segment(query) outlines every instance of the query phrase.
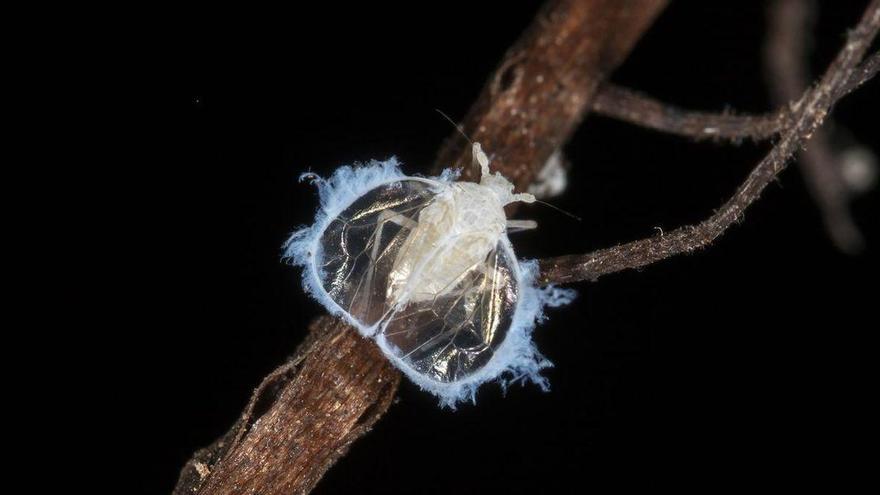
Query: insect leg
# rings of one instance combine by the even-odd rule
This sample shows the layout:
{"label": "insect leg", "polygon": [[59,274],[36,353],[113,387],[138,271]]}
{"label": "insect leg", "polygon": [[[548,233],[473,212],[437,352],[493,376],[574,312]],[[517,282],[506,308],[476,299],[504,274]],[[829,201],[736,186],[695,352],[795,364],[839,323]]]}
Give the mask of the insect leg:
{"label": "insect leg", "polygon": [[507,220],[506,224],[507,232],[510,233],[522,231],[527,230],[536,229],[538,225],[536,221],[532,220]]}
{"label": "insect leg", "polygon": [[386,222],[391,222],[412,231],[419,223],[395,211],[384,210],[379,213],[378,220],[378,225],[374,235],[372,250],[370,258],[373,263],[375,263],[378,256],[382,233]]}
{"label": "insect leg", "polygon": [[371,304],[372,294],[373,279],[380,250],[382,235],[386,222],[390,222],[411,230],[415,228],[419,223],[396,211],[390,210],[384,210],[379,213],[377,223],[378,224],[371,240],[372,246],[370,256],[371,264],[366,273],[365,285],[368,292],[368,296],[367,305]]}
{"label": "insect leg", "polygon": [[490,175],[489,165],[489,161],[487,155],[483,151],[481,147],[480,143],[473,143],[472,151],[473,159],[473,165],[479,165],[481,170],[481,178],[485,177]]}

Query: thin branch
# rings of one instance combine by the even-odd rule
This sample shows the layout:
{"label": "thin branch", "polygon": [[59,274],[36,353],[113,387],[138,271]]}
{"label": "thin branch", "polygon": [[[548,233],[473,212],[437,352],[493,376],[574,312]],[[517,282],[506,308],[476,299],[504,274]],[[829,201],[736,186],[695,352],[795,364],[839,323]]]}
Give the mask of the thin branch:
{"label": "thin branch", "polygon": [[[772,96],[777,103],[786,103],[804,92],[811,78],[808,68],[807,36],[812,29],[810,20],[815,17],[815,3],[801,0],[783,0],[772,3],[769,10],[770,34],[765,52],[765,59]],[[849,205],[852,192],[843,178],[840,162],[832,146],[829,132],[825,129],[819,129],[808,146],[802,151],[798,164],[809,190],[821,212],[825,227],[835,246],[843,252],[854,253],[863,249],[864,240],[850,212]]]}
{"label": "thin branch", "polygon": [[643,267],[678,254],[690,252],[709,244],[740,218],[745,210],[777,176],[785,167],[790,159],[821,125],[834,105],[849,88],[848,83],[856,72],[857,65],[880,28],[880,0],[872,0],[857,27],[849,33],[847,41],[816,86],[805,93],[793,107],[793,122],[782,133],[779,141],[762,161],[756,166],[736,192],[715,214],[697,225],[681,227],[671,232],[583,255],[571,255],[541,260],[541,278],[542,283],[565,283],[587,280],[595,280],[604,275],[630,269]]}
{"label": "thin branch", "polygon": [[[550,157],[567,141],[591,106],[597,90],[667,3],[667,0],[605,0],[575,1],[549,1],[519,42],[510,48],[464,119],[463,126],[466,133],[491,153],[492,169],[500,172],[512,181],[519,190],[525,190]],[[435,173],[450,166],[471,163],[470,148],[459,132],[453,132],[437,155],[434,166]],[[464,167],[462,177],[465,181],[478,179],[473,168]]]}
{"label": "thin branch", "polygon": [[[666,133],[701,140],[705,139],[739,141],[744,139],[763,140],[773,138],[784,128],[791,118],[791,112],[787,103],[794,100],[802,94],[806,86],[786,100],[779,103],[783,106],[771,113],[754,115],[740,114],[733,112],[712,112],[684,109],[636,91],[605,82],[596,95],[590,110],[596,114]],[[842,96],[849,94],[874,76],[880,67],[880,53],[875,53],[855,70],[852,78],[842,90]]]}
{"label": "thin branch", "polygon": [[351,444],[370,429],[392,403],[401,375],[371,342],[360,337],[350,338],[357,332],[339,320],[328,316],[317,319],[311,326],[309,336],[290,360],[268,375],[257,388],[242,415],[230,431],[210,446],[197,452],[183,469],[173,495],[253,493],[269,494],[308,493],[333,464],[346,453]]}
{"label": "thin branch", "polygon": [[[197,453],[183,470],[174,495],[252,493],[270,495],[309,493],[326,471],[389,409],[401,376],[374,344],[340,321],[326,316],[313,322],[309,339],[301,345],[293,364],[288,362],[265,379],[236,425],[217,442]],[[522,186],[529,184],[557,146],[565,142],[588,108],[597,87],[619,65],[665,5],[667,0],[555,0],[548,2],[519,41],[510,49],[464,121],[469,133],[493,151],[493,166]],[[471,159],[458,134],[449,139],[439,153],[445,166]]]}
{"label": "thin branch", "polygon": [[860,87],[865,83],[873,78],[880,70],[880,50],[868,56],[864,62],[856,69],[851,80],[847,84],[844,88],[842,96],[847,95]]}
{"label": "thin branch", "polygon": [[787,124],[789,112],[786,108],[764,115],[743,115],[686,110],[670,105],[638,92],[610,84],[605,84],[601,89],[593,103],[591,110],[598,114],[662,132],[700,140],[707,139],[739,140],[747,138],[755,140],[764,140],[775,136]]}

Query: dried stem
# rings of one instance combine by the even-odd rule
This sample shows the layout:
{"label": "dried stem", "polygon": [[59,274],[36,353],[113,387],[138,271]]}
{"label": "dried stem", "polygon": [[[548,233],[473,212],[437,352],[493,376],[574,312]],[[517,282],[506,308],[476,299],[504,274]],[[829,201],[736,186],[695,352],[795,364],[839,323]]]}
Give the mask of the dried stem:
{"label": "dried stem", "polygon": [[[769,10],[770,34],[765,52],[765,60],[773,99],[780,104],[793,100],[805,91],[811,78],[808,68],[807,37],[812,28],[811,18],[815,18],[815,3],[801,0],[782,0],[774,2]],[[860,251],[865,241],[850,213],[849,206],[851,192],[843,177],[840,163],[833,149],[827,129],[819,129],[801,155],[798,164],[810,192],[822,213],[824,225],[833,242],[841,251],[851,253]]]}
{"label": "dried stem", "polygon": [[[388,409],[401,376],[370,340],[362,339],[355,330],[327,316],[313,323],[309,339],[300,347],[295,360],[282,366],[263,381],[238,423],[217,442],[197,453],[183,470],[174,495],[252,493],[271,495],[307,493],[355,440],[365,434]],[[503,59],[464,122],[469,133],[493,151],[494,165],[521,187],[529,183],[557,147],[564,143],[589,107],[596,88],[622,62],[654,18],[666,6],[666,0],[552,0],[541,11],[535,21]],[[471,157],[457,134],[440,150],[441,164],[464,163]]]}
{"label": "dried stem", "polygon": [[541,279],[543,283],[564,283],[597,279],[603,275],[645,266],[681,253],[689,252],[708,245],[740,218],[746,208],[759,197],[764,188],[776,178],[793,155],[815,132],[826,118],[831,108],[851,87],[851,79],[862,76],[857,66],[880,27],[880,0],[872,0],[857,27],[849,33],[847,41],[816,86],[805,93],[793,106],[792,121],[781,134],[779,141],[762,161],[756,166],[736,192],[715,214],[697,225],[682,227],[671,232],[583,255],[571,255],[541,260]]}
{"label": "dried stem", "polygon": [[[463,121],[464,131],[491,153],[492,167],[513,181],[520,190],[526,189],[553,153],[565,143],[577,127],[596,96],[596,91],[666,5],[667,0],[592,0],[588,1],[549,1],[538,14],[534,23],[517,43],[510,48]],[[451,135],[438,154],[434,167],[435,173],[454,164],[469,164],[471,159],[467,141],[457,132]],[[464,167],[462,178],[470,180],[477,179],[472,168]]]}
{"label": "dried stem", "polygon": [[718,113],[686,110],[661,102],[646,95],[610,84],[606,84],[602,87],[593,103],[591,110],[595,113],[659,131],[696,139],[712,139],[739,140],[747,138],[761,140],[773,137],[786,125],[789,113],[787,109],[782,109],[766,115],[738,115],[730,113]]}
{"label": "dried stem", "polygon": [[330,317],[322,317],[313,322],[309,336],[290,360],[264,378],[242,415],[230,431],[212,445],[196,453],[183,469],[173,495],[250,493],[271,494],[308,493],[333,464],[346,453],[351,443],[367,432],[392,403],[401,375],[387,361],[375,345],[360,337],[351,338],[356,332],[341,321]]}
{"label": "dried stem", "polygon": [[852,81],[847,85],[846,94],[853,91],[872,78],[880,71],[880,52],[876,52],[867,57],[865,62],[857,69]]}
{"label": "dried stem", "polygon": [[[594,113],[658,131],[699,140],[705,139],[739,141],[743,139],[764,140],[775,137],[791,119],[791,111],[788,104],[800,96],[807,87],[804,83],[803,89],[780,103],[780,108],[768,114],[748,115],[731,112],[709,112],[684,109],[661,101],[639,92],[606,82],[598,91],[590,109]],[[842,97],[852,92],[874,76],[880,67],[880,53],[875,53],[855,70],[852,78],[842,90]]]}

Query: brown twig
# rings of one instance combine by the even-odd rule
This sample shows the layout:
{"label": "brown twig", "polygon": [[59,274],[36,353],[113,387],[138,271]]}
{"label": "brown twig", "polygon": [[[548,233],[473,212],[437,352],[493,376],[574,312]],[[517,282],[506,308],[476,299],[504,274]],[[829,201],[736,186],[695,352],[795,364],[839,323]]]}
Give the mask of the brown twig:
{"label": "brown twig", "polygon": [[583,255],[563,256],[540,261],[542,283],[566,283],[585,280],[595,280],[604,275],[630,269],[642,267],[678,254],[690,252],[709,244],[740,218],[746,208],[759,197],[764,188],[776,178],[793,155],[815,132],[826,118],[831,108],[850,87],[853,76],[860,77],[857,65],[880,28],[880,0],[872,0],[857,27],[849,33],[847,41],[818,84],[803,95],[793,106],[793,118],[780,137],[779,141],[762,161],[756,166],[736,192],[715,214],[697,225],[682,227],[671,232]]}
{"label": "brown twig", "polygon": [[[811,78],[807,65],[808,56],[807,39],[812,26],[810,21],[815,15],[815,2],[799,0],[781,0],[773,3],[769,11],[770,34],[765,51],[765,62],[769,78],[772,97],[779,104],[793,100],[804,92]],[[860,251],[864,244],[864,239],[850,213],[849,206],[851,192],[843,177],[839,160],[833,149],[827,129],[819,129],[809,144],[802,152],[798,164],[810,192],[820,209],[826,230],[836,247],[844,252],[852,253]]]}
{"label": "brown twig", "polygon": [[787,109],[782,109],[766,115],[739,115],[731,113],[718,113],[687,110],[670,105],[635,91],[609,84],[602,87],[593,103],[591,110],[595,113],[659,131],[700,140],[707,139],[739,140],[744,139],[763,140],[775,136],[785,125],[788,120],[789,113]]}
{"label": "brown twig", "polygon": [[236,424],[214,444],[197,452],[182,470],[174,495],[260,493],[270,494],[307,493],[356,439],[365,434],[390,406],[401,376],[387,361],[375,345],[360,337],[350,338],[356,331],[333,317],[321,317],[312,324],[309,335],[290,360],[264,378]]}
{"label": "brown twig", "polygon": [[[771,113],[754,115],[739,114],[731,112],[709,112],[685,109],[663,102],[645,94],[606,82],[597,92],[590,109],[594,113],[669,134],[677,135],[698,140],[708,139],[738,141],[743,139],[762,140],[773,138],[784,128],[791,118],[791,112],[788,103],[801,95],[806,86],[791,98],[780,103],[781,107]],[[841,96],[845,96],[859,87],[875,75],[880,67],[880,52],[870,57],[854,71],[853,77],[842,90]]]}
{"label": "brown twig", "polygon": [[874,77],[880,70],[880,52],[876,52],[867,57],[867,58],[857,70],[852,81],[847,85],[845,94],[848,94],[858,88],[866,82]]}
{"label": "brown twig", "polygon": [[[401,376],[380,353],[376,346],[339,321],[324,317],[313,323],[309,340],[303,343],[294,362],[285,364],[263,381],[241,418],[227,435],[196,454],[183,470],[174,495],[252,493],[267,495],[307,493],[336,460],[387,411]],[[599,85],[623,60],[665,4],[666,0],[551,0],[541,11],[535,21],[507,54],[464,121],[469,133],[493,152],[493,165],[521,187],[528,184],[556,148],[563,144],[581,119]],[[471,156],[457,133],[440,149],[439,164],[467,163]]]}
{"label": "brown twig", "polygon": [[[538,14],[535,21],[519,41],[510,48],[463,121],[464,131],[491,153],[492,167],[513,181],[519,190],[525,190],[553,153],[568,140],[591,105],[597,90],[611,71],[616,67],[666,4],[667,0],[592,0],[588,1],[552,1],[547,3]],[[438,153],[434,168],[435,172],[453,165],[471,163],[470,149],[461,133],[452,134]],[[463,166],[462,178],[473,180],[475,169]]]}

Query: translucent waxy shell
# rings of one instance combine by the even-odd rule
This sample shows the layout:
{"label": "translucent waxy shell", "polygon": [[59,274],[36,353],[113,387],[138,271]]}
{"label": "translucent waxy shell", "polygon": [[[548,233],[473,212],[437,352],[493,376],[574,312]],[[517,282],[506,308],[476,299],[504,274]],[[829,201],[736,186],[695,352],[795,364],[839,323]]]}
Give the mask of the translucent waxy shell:
{"label": "translucent waxy shell", "polygon": [[373,338],[389,359],[419,386],[438,395],[444,405],[454,406],[460,400],[473,398],[478,385],[497,378],[502,384],[526,378],[546,387],[546,380],[537,373],[550,364],[536,350],[529,336],[545,305],[564,303],[571,297],[557,289],[536,289],[534,282],[534,263],[518,263],[505,232],[502,206],[476,184],[453,183],[451,174],[429,179],[403,176],[393,160],[364,167],[339,169],[329,180],[317,180],[323,205],[313,226],[295,232],[286,245],[286,255],[296,264],[304,267],[304,287],[331,312],[345,318],[365,336]]}

